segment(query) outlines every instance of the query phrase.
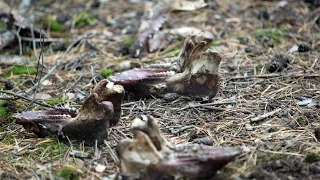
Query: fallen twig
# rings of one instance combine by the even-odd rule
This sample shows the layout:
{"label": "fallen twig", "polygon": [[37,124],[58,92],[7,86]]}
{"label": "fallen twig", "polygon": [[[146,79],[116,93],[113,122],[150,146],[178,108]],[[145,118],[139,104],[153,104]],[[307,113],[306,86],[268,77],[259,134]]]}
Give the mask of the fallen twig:
{"label": "fallen twig", "polygon": [[104,144],[105,144],[111,156],[116,164],[119,164],[120,163],[119,159],[114,151],[110,146],[108,142],[109,141],[104,140]]}
{"label": "fallen twig", "polygon": [[306,77],[311,78],[316,77],[320,77],[320,74],[306,74],[290,73],[286,74],[280,73],[275,73],[271,74],[256,75],[252,76],[246,76],[232,77],[227,80],[227,81],[232,80],[248,79],[257,78],[268,78],[285,77],[293,77],[297,78],[302,77]]}
{"label": "fallen twig", "polygon": [[[3,93],[11,95],[26,101],[30,102],[34,101],[32,99],[26,97],[12,92],[0,90],[0,93]],[[36,104],[46,107],[50,108],[57,109],[56,107],[40,102],[36,101],[33,102]]]}
{"label": "fallen twig", "polygon": [[221,109],[215,109],[211,106],[216,105],[221,105],[230,104],[234,104],[237,102],[235,101],[223,101],[221,102],[215,102],[203,104],[189,105],[185,107],[181,108],[175,108],[175,110],[181,111],[186,109],[198,107],[201,107],[211,109],[209,108],[216,110],[223,110]]}
{"label": "fallen twig", "polygon": [[257,117],[252,118],[250,121],[251,122],[255,122],[260,121],[264,119],[277,113],[281,111],[283,109],[280,108],[278,108],[272,111]]}

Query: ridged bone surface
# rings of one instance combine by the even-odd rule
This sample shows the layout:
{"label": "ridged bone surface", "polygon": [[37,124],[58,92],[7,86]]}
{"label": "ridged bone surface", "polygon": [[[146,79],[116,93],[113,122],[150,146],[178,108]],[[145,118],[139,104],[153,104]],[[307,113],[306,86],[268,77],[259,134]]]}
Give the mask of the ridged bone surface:
{"label": "ridged bone surface", "polygon": [[135,139],[124,139],[118,143],[116,150],[120,160],[121,172],[125,175],[130,177],[130,179],[174,179],[178,177],[193,179],[205,178],[212,177],[216,172],[218,170],[222,168],[229,162],[233,160],[239,153],[238,148],[228,147],[214,147],[192,144],[174,146],[167,141],[161,133],[156,123],[155,119],[150,116],[148,116],[146,121],[136,118],[131,125],[131,130],[134,135]]}
{"label": "ridged bone surface", "polygon": [[155,96],[162,96],[167,93],[177,93],[183,95],[194,97],[204,97],[209,96],[210,99],[217,94],[219,86],[219,80],[218,71],[221,59],[221,56],[217,53],[208,48],[213,39],[213,35],[209,32],[205,32],[197,35],[189,35],[186,39],[177,63],[172,63],[171,65],[165,64],[156,64],[149,67],[131,70],[123,72],[111,78],[111,80],[117,84],[123,85],[126,90],[133,93],[137,98]]}
{"label": "ridged bone surface", "polygon": [[37,111],[29,111],[15,114],[16,123],[23,125],[26,130],[35,133],[38,137],[57,136],[63,139],[67,137],[71,140],[76,139],[74,140],[84,141],[86,145],[94,145],[96,140],[100,144],[107,136],[107,128],[114,125],[119,121],[121,113],[121,105],[124,94],[124,88],[120,85],[107,85],[110,83],[106,80],[101,80],[96,86],[85,100],[81,108],[76,112],[75,110],[61,109]]}

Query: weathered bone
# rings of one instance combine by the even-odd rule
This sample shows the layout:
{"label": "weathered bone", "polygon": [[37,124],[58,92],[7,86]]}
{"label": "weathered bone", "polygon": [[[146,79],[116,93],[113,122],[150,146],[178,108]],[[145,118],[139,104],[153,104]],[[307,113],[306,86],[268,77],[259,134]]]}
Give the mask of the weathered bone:
{"label": "weathered bone", "polygon": [[121,105],[124,94],[124,90],[122,86],[118,85],[114,85],[110,87],[107,86],[108,80],[101,80],[96,86],[84,102],[78,113],[64,109],[41,111],[30,111],[19,113],[14,115],[18,124],[22,124],[27,131],[34,132],[37,136],[42,137],[56,135],[63,139],[67,137],[70,139],[75,139],[83,141],[88,145],[94,145],[96,140],[98,143],[102,143],[107,136],[107,128],[116,124],[119,120],[121,113]]}
{"label": "weathered bone", "polygon": [[140,119],[136,119],[132,122],[131,129],[135,137],[134,141],[130,139],[125,139],[119,142],[117,146],[117,152],[120,159],[121,172],[122,174],[130,177],[129,179],[174,179],[177,177],[186,177],[190,179],[195,179],[212,177],[215,173],[229,162],[232,161],[239,152],[236,148],[226,147],[212,147],[192,144],[186,145],[181,145],[174,147],[162,136],[159,129],[156,124],[155,120],[151,117],[148,117],[146,122]]}
{"label": "weathered bone", "polygon": [[219,54],[209,49],[209,46],[213,39],[213,34],[206,32],[199,35],[189,35],[185,41],[184,46],[180,55],[178,64],[172,64],[172,66],[164,65],[153,65],[149,68],[134,69],[129,71],[123,72],[116,76],[110,79],[117,84],[123,85],[126,90],[133,93],[137,98],[155,96],[159,96],[161,97],[165,94],[174,92],[183,95],[194,97],[204,97],[209,96],[210,100],[217,94],[219,86],[219,81],[218,70],[221,59]]}
{"label": "weathered bone", "polygon": [[137,133],[141,132],[141,131],[148,135],[148,136],[158,151],[170,151],[173,147],[161,134],[160,130],[157,126],[157,123],[155,119],[151,116],[147,116],[147,122],[145,122],[138,118],[135,118],[131,124],[131,130],[134,135]]}

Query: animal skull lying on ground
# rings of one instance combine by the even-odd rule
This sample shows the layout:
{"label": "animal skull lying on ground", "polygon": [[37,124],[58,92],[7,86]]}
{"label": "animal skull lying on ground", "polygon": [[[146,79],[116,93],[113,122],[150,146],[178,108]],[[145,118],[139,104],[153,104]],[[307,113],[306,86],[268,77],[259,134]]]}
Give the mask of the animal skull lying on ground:
{"label": "animal skull lying on ground", "polygon": [[108,80],[101,80],[96,86],[84,102],[78,113],[72,110],[62,109],[38,111],[30,111],[19,113],[14,115],[17,124],[22,124],[26,130],[33,132],[39,137],[57,135],[64,140],[67,136],[70,140],[74,139],[84,141],[86,145],[94,145],[96,140],[100,144],[107,136],[107,128],[114,125],[119,121],[121,113],[121,105],[124,94],[124,88],[120,85],[113,85],[113,83],[109,84]]}
{"label": "animal skull lying on ground", "polygon": [[123,85],[126,90],[133,93],[137,98],[155,96],[162,96],[167,93],[176,93],[193,97],[204,97],[209,96],[209,100],[217,94],[219,86],[219,81],[218,70],[221,59],[221,56],[217,53],[212,51],[209,46],[213,39],[213,34],[206,32],[199,35],[189,35],[184,42],[184,46],[180,55],[178,64],[163,64],[151,65],[150,67],[146,68],[135,69],[123,72],[116,76],[110,79],[117,84]]}
{"label": "animal skull lying on ground", "polygon": [[134,135],[135,139],[124,139],[118,143],[116,150],[120,160],[121,172],[121,176],[128,176],[128,179],[173,179],[177,177],[187,177],[190,179],[195,179],[212,177],[215,173],[229,162],[232,161],[239,152],[236,148],[226,147],[212,147],[192,144],[186,145],[172,146],[160,133],[155,121],[152,117],[148,116],[146,122],[136,118],[132,123],[131,130]]}

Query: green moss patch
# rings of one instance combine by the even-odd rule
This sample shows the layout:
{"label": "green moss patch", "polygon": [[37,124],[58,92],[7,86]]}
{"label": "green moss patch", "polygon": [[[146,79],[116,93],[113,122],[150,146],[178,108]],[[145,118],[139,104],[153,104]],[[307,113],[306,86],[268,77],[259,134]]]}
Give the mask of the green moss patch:
{"label": "green moss patch", "polygon": [[0,100],[0,116],[3,116],[8,114],[8,111],[5,105],[6,103],[6,101],[4,100]]}
{"label": "green moss patch", "polygon": [[273,154],[271,155],[270,155],[269,159],[272,161],[280,160],[281,158],[281,154]]}
{"label": "green moss patch", "polygon": [[129,47],[133,46],[135,41],[135,37],[131,36],[127,36],[129,37],[124,38],[123,43],[123,45]]}
{"label": "green moss patch", "polygon": [[261,41],[267,41],[271,40],[272,41],[276,44],[280,44],[282,41],[282,36],[285,35],[285,30],[281,29],[273,28],[262,28],[254,31],[254,37],[260,40]]}
{"label": "green moss patch", "polygon": [[57,32],[63,32],[65,29],[64,25],[58,22],[49,16],[46,16],[44,19],[45,26],[46,24],[50,29],[51,30]]}
{"label": "green moss patch", "polygon": [[[5,135],[1,141],[0,142],[0,143],[8,145],[14,145],[16,142],[16,135],[10,134],[6,135]],[[4,129],[3,130],[4,132]]]}
{"label": "green moss patch", "polygon": [[70,165],[65,165],[67,166],[63,166],[57,174],[57,176],[63,178],[65,180],[80,180],[80,178],[81,172],[74,167]]}
{"label": "green moss patch", "polygon": [[42,154],[42,156],[58,158],[56,157],[63,157],[63,156],[65,152],[68,148],[68,146],[61,142],[56,138],[51,138],[53,139],[48,138],[43,141],[39,143],[37,143],[39,144],[35,147],[39,149],[40,153],[45,152],[45,154]]}
{"label": "green moss patch", "polygon": [[213,41],[210,43],[210,47],[216,47],[218,43],[216,42],[218,41]]}
{"label": "green moss patch", "polygon": [[16,65],[17,66],[13,66],[11,70],[11,71],[8,72],[3,75],[3,77],[7,78],[11,76],[12,75],[21,75],[26,74],[26,75],[30,74],[31,75],[35,75],[37,72],[36,68],[32,67],[28,67],[24,66]]}
{"label": "green moss patch", "polygon": [[101,69],[99,73],[103,78],[106,78],[110,77],[113,73],[114,72],[110,69]]}
{"label": "green moss patch", "polygon": [[57,105],[61,103],[65,102],[69,99],[66,97],[65,98],[61,96],[57,96],[57,97],[50,98],[45,100],[46,103],[50,105]]}
{"label": "green moss patch", "polygon": [[79,14],[75,16],[74,21],[76,26],[87,26],[89,25],[96,19],[94,15],[88,12],[83,12],[79,13]]}
{"label": "green moss patch", "polygon": [[1,21],[0,22],[0,30],[3,30],[7,28],[7,24],[5,22]]}
{"label": "green moss patch", "polygon": [[312,163],[320,160],[319,155],[316,153],[309,153],[305,158],[305,162]]}

